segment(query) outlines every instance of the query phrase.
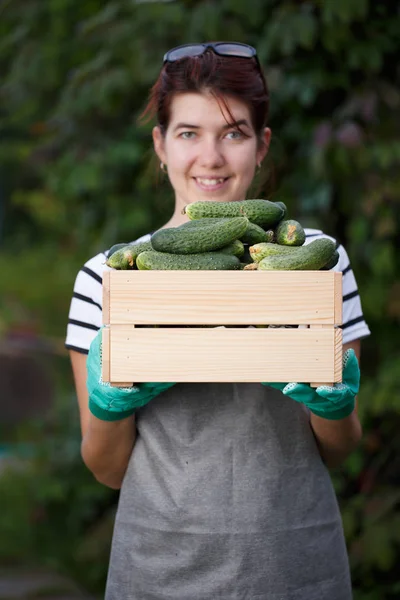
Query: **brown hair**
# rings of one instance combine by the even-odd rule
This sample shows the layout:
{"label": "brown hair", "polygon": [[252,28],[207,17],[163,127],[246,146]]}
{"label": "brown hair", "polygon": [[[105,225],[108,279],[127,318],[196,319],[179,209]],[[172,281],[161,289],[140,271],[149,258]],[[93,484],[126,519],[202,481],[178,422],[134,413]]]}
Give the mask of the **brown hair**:
{"label": "brown hair", "polygon": [[165,63],[156,82],[150,92],[149,101],[140,119],[156,118],[161,131],[165,134],[170,119],[170,108],[173,96],[177,93],[210,91],[224,106],[230,112],[223,97],[227,95],[234,97],[243,102],[249,107],[253,126],[256,133],[260,138],[267,121],[269,104],[269,96],[266,81],[255,59],[221,56],[207,49],[202,55],[195,57],[186,57],[175,62]]}

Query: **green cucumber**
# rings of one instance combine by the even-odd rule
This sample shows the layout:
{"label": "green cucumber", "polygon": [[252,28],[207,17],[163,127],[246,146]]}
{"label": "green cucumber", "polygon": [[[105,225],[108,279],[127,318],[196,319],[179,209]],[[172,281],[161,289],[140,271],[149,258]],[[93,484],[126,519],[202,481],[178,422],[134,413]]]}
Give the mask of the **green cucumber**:
{"label": "green cucumber", "polygon": [[[254,244],[262,242],[272,242],[274,239],[274,231],[271,229],[267,231],[255,223],[249,222],[248,226],[245,232],[241,237],[241,241],[246,244]],[[208,218],[203,218],[186,222],[182,224],[177,228],[181,229],[196,228],[200,226],[209,225],[228,221],[230,217],[224,217]]]}
{"label": "green cucumber", "polygon": [[291,219],[286,220],[282,220],[275,229],[276,243],[287,246],[301,246],[304,244],[306,237],[304,230],[300,223],[298,221]]}
{"label": "green cucumber", "polygon": [[291,252],[280,253],[275,255],[267,256],[258,263],[259,270],[320,270],[331,258],[335,251],[335,243],[331,240],[327,238],[319,238],[307,245],[295,248],[291,248]]}
{"label": "green cucumber", "polygon": [[228,254],[241,258],[244,254],[245,250],[244,245],[241,240],[235,240],[228,245],[216,251],[217,252]]}
{"label": "green cucumber", "polygon": [[218,217],[214,218],[205,218],[193,220],[190,220],[182,224],[177,227],[179,229],[189,229],[193,228],[202,227],[206,225],[213,225],[217,223],[226,222],[231,219],[228,217]]}
{"label": "green cucumber", "polygon": [[241,264],[238,257],[220,252],[207,252],[203,253],[182,255],[160,252],[153,250],[149,250],[141,253],[137,258],[137,266],[139,270],[240,270]]}
{"label": "green cucumber", "polygon": [[241,216],[201,227],[191,228],[181,228],[183,227],[161,229],[154,233],[151,238],[152,247],[157,251],[175,254],[190,254],[208,252],[214,251],[220,249],[241,237],[246,230],[249,222],[246,217]]}
{"label": "green cucumber", "polygon": [[337,262],[338,263],[340,256],[338,251],[336,249],[330,260],[322,267],[321,266],[321,270],[329,270],[336,266]]}
{"label": "green cucumber", "polygon": [[287,211],[287,207],[284,202],[279,201],[275,201],[275,204],[280,206],[281,207],[283,211],[283,215],[282,219],[284,219],[286,217]]}
{"label": "green cucumber", "polygon": [[266,231],[260,226],[254,223],[250,222],[244,234],[241,238],[241,241],[247,244],[252,245],[258,243],[270,241],[270,234]]}
{"label": "green cucumber", "polygon": [[260,243],[254,245],[249,248],[250,256],[254,262],[258,263],[264,258],[268,256],[276,255],[289,254],[299,249],[299,247],[284,246],[276,243]]}
{"label": "green cucumber", "polygon": [[130,244],[127,242],[125,243],[118,243],[112,246],[109,250],[107,254],[107,258],[109,259],[116,251],[121,249],[124,248]]}
{"label": "green cucumber", "polygon": [[250,222],[257,224],[264,228],[270,228],[279,222],[283,217],[284,211],[282,206],[268,200],[258,199],[225,202],[205,201],[199,201],[185,206],[182,213],[188,215],[189,219],[193,220],[206,218],[225,217],[235,217],[244,216],[248,218]]}
{"label": "green cucumber", "polygon": [[107,258],[106,265],[115,269],[124,270],[134,269],[135,267],[137,257],[141,252],[152,249],[151,241],[147,241],[145,242],[139,242],[126,245],[112,253],[112,255]]}

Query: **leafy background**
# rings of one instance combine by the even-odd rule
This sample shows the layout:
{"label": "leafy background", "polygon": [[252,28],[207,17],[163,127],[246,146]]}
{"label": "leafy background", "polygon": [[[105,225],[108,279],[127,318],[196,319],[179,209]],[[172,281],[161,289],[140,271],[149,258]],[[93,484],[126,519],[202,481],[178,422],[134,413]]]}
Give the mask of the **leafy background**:
{"label": "leafy background", "polygon": [[339,0],[288,1],[258,0],[104,1],[96,0],[3,0],[0,4],[0,260],[1,281],[0,322],[0,355],[7,360],[31,360],[52,392],[49,407],[35,412],[28,380],[0,384],[1,434],[4,456],[21,459],[22,468],[3,469],[0,481],[0,562],[6,564],[43,564],[69,575],[90,591],[102,595],[117,494],[97,484],[82,464],[79,454],[80,438],[75,394],[68,357],[62,346],[75,274],[86,259],[117,242],[132,240],[167,221],[174,206],[169,184],[159,177],[150,142],[151,124],[139,125],[138,120],[166,49],[185,42],[226,39],[255,44],[269,81],[273,138],[265,168],[262,196],[287,203],[290,215],[306,225],[322,228],[346,245],[358,283],[365,316],[373,334],[362,343],[362,386],[358,404],[365,435],[359,449],[332,476],[340,501],[351,562],[355,600],[393,600],[400,597],[398,566],[400,558],[399,470],[400,357],[398,340],[400,313],[400,168],[400,90],[399,86],[400,6],[397,1]]}

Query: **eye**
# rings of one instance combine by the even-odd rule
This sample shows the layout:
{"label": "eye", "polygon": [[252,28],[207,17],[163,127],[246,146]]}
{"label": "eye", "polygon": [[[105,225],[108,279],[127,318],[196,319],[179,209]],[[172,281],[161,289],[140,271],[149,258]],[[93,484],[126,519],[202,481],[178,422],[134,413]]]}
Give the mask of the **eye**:
{"label": "eye", "polygon": [[191,131],[185,131],[180,134],[179,133],[179,138],[180,137],[185,140],[193,139],[194,135],[195,137],[195,132]]}
{"label": "eye", "polygon": [[237,140],[241,139],[243,136],[243,135],[240,131],[236,130],[235,130],[228,132],[226,136],[228,139]]}

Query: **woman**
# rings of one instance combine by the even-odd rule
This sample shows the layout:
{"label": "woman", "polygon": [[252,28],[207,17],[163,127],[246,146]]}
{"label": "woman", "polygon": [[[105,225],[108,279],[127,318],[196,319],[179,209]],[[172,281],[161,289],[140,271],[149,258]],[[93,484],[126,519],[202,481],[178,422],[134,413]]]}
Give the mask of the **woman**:
{"label": "woman", "polygon": [[[101,287],[104,253],[90,259],[76,277],[66,344],[70,351],[81,415],[83,460],[99,481],[121,491],[114,532],[106,595],[107,600],[232,600],[350,600],[351,592],[348,562],[339,511],[327,468],[339,464],[356,447],[362,433],[355,406],[359,377],[360,338],[370,334],[362,314],[356,283],[345,251],[339,246],[340,260],[335,269],[343,272],[343,330],[345,361],[342,386],[317,391],[304,384],[142,384],[132,389],[111,388],[101,383],[100,368]],[[181,211],[184,205],[198,200],[233,201],[244,200],[257,168],[267,154],[271,133],[267,126],[268,90],[253,47],[233,43],[187,45],[168,51],[158,80],[152,90],[147,113],[158,117],[153,132],[154,148],[175,192],[175,211],[164,227],[175,227],[187,220]],[[307,242],[325,234],[316,230],[307,230]]]}

